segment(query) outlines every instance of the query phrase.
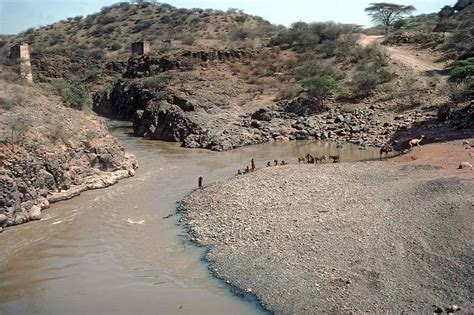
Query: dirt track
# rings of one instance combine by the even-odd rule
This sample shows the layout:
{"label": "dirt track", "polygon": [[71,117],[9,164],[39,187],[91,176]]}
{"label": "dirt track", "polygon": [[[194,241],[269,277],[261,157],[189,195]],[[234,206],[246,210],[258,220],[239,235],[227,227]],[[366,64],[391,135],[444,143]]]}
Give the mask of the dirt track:
{"label": "dirt track", "polygon": [[[411,51],[405,47],[399,46],[384,46],[387,50],[392,58],[420,73],[433,73],[442,71],[444,68],[444,64],[434,61],[434,58],[433,58],[427,54],[420,54],[416,52]],[[384,36],[372,35],[370,36],[362,34],[359,40],[359,45],[365,46],[371,43],[379,43],[383,41]]]}

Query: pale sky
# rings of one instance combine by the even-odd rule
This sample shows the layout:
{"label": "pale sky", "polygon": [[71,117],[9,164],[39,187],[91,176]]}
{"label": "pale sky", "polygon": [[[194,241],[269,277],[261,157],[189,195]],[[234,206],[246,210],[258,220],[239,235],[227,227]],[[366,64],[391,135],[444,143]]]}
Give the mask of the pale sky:
{"label": "pale sky", "polygon": [[[371,22],[364,12],[364,8],[371,2],[381,2],[377,0],[292,0],[288,1],[270,0],[169,0],[163,1],[176,7],[195,8],[209,8],[225,10],[232,8],[242,9],[249,14],[261,16],[273,23],[289,26],[292,22],[301,21],[311,22],[316,21],[332,21],[370,26]],[[80,15],[84,16],[98,11],[104,6],[124,1],[114,0],[0,0],[0,34],[16,34],[29,28],[47,25],[66,18]],[[456,0],[386,0],[393,3],[414,5],[417,9],[416,14],[437,12],[445,5],[453,5]]]}

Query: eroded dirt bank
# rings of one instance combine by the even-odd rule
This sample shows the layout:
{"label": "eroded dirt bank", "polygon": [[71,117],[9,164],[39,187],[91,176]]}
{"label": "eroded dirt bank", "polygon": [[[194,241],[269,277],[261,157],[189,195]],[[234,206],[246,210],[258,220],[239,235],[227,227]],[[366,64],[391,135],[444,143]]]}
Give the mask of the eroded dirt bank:
{"label": "eroded dirt bank", "polygon": [[243,289],[255,293],[267,308],[280,314],[363,311],[370,312],[391,311],[432,312],[432,304],[444,307],[454,304],[460,305],[463,310],[472,311],[472,266],[474,262],[472,234],[474,183],[474,170],[456,168],[462,160],[472,163],[473,147],[459,143],[429,145],[388,162],[370,162],[317,165],[293,165],[267,168],[195,191],[182,204],[183,219],[196,242],[210,247],[206,257],[211,263],[216,274]]}

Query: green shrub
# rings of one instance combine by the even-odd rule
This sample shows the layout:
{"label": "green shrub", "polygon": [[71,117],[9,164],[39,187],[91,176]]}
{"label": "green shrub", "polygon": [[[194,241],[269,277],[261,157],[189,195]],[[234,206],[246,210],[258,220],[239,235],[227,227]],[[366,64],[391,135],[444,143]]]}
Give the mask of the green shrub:
{"label": "green shrub", "polygon": [[294,74],[297,80],[301,80],[308,77],[319,76],[325,76],[338,77],[336,74],[337,70],[334,64],[330,61],[318,58],[311,54],[306,54],[308,55],[303,55],[299,62],[298,66],[294,67]]}
{"label": "green shrub", "polygon": [[333,42],[343,34],[355,33],[360,32],[360,27],[348,24],[339,24],[331,22],[321,23],[313,23],[297,22],[292,24],[289,29],[284,29],[271,39],[271,45],[287,45],[294,48],[298,51],[306,51],[314,48],[318,45],[325,42],[325,47],[321,48],[328,53]]}
{"label": "green shrub", "polygon": [[315,76],[313,77],[307,78],[298,82],[303,88],[307,89],[309,95],[319,100],[322,105],[323,101],[331,94],[335,92],[340,90],[339,84],[337,80],[332,77],[328,76]]}
{"label": "green shrub", "polygon": [[474,76],[474,56],[466,59],[457,61],[452,65],[450,73],[449,81],[457,83],[473,84]]}
{"label": "green shrub", "polygon": [[81,110],[86,110],[92,108],[92,100],[90,96],[89,89],[81,82],[77,82],[69,83],[64,80],[60,79],[53,79],[50,83],[53,88],[58,94],[64,102],[66,106],[76,109]]}
{"label": "green shrub", "polygon": [[161,73],[147,78],[143,80],[143,85],[145,88],[157,90],[158,89],[163,89],[169,82],[172,78],[169,74]]}
{"label": "green shrub", "polygon": [[122,48],[122,44],[116,41],[114,41],[109,44],[109,49],[112,51],[116,51]]}
{"label": "green shrub", "polygon": [[235,19],[236,22],[239,23],[244,23],[246,21],[246,17],[244,16],[237,16]]}
{"label": "green shrub", "polygon": [[153,23],[153,22],[149,20],[144,20],[146,21],[140,21],[130,29],[134,33],[142,32],[143,31],[149,28]]}
{"label": "green shrub", "polygon": [[240,40],[245,40],[250,34],[250,30],[246,28],[242,27],[238,27],[230,32],[229,35],[229,39],[233,41]]}
{"label": "green shrub", "polygon": [[104,59],[105,55],[105,51],[101,49],[94,49],[88,52],[88,56],[96,60],[100,60]]}
{"label": "green shrub", "polygon": [[97,23],[102,25],[106,25],[112,23],[114,23],[116,21],[116,17],[114,16],[106,15],[102,15],[97,18]]}

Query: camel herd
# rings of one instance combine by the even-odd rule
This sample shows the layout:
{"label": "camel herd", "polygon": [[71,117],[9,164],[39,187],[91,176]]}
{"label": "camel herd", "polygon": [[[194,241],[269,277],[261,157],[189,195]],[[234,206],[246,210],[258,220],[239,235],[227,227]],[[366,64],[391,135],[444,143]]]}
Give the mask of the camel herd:
{"label": "camel herd", "polygon": [[[307,153],[306,155],[298,158],[298,164],[321,164],[326,163],[327,159],[332,160],[333,163],[337,163],[340,162],[340,155],[333,155],[327,156],[323,155],[319,157]],[[243,171],[237,170],[237,175],[241,175],[256,171],[255,161],[252,157],[250,165],[251,166],[247,165]],[[385,152],[385,158],[387,158],[389,153],[395,149],[391,145],[387,144],[383,146],[379,149],[380,156],[381,160]],[[423,134],[420,138],[414,138],[408,141],[409,151],[416,145],[421,150],[420,144],[425,137]],[[280,162],[276,160],[266,162],[266,167],[276,166],[281,165],[285,165],[289,164],[283,160]],[[203,179],[199,176],[198,183],[198,187],[201,188]]]}
{"label": "camel herd", "polygon": [[[326,161],[330,160],[334,163],[340,162],[340,155],[333,155],[327,156],[323,155],[319,157],[308,153],[304,156],[300,157],[299,156],[297,160],[298,164],[319,164],[326,163]],[[256,170],[255,162],[252,157],[250,166],[247,165],[245,169],[242,172],[240,169],[237,171],[237,175],[247,174]],[[393,146],[387,144],[383,146],[379,149],[380,156],[381,160],[385,152],[385,158],[387,158],[389,153],[394,150]],[[419,147],[421,151],[420,142],[426,137],[423,135],[419,138],[414,138],[408,141],[409,150],[415,146]],[[282,165],[289,164],[282,160],[279,164],[279,160],[273,160],[273,165],[271,161],[267,161],[266,167]]]}

